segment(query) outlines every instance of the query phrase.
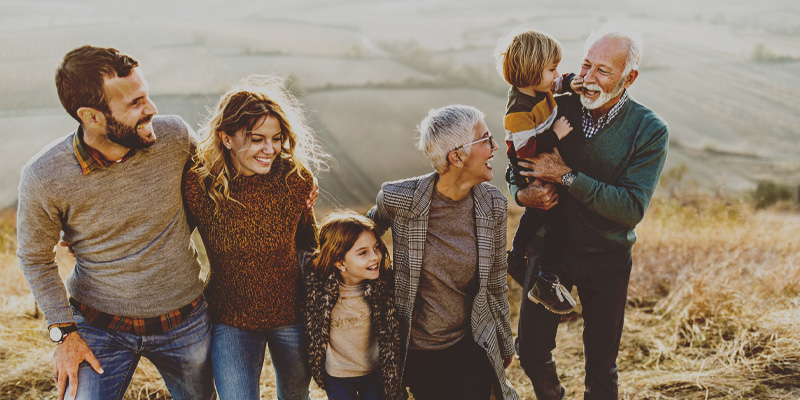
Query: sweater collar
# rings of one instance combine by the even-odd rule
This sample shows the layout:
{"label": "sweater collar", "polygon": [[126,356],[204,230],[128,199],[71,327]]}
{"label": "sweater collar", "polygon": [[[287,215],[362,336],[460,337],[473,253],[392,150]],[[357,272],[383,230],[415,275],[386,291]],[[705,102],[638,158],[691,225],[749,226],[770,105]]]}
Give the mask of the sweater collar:
{"label": "sweater collar", "polygon": [[134,155],[137,151],[134,149],[130,149],[129,151],[121,160],[114,162],[106,160],[98,151],[85,144],[83,137],[84,135],[82,127],[80,125],[74,134],[73,143],[74,152],[77,160],[80,164],[83,175],[86,175],[95,170],[108,168],[115,164],[124,162]]}
{"label": "sweater collar", "polygon": [[619,101],[604,115],[598,118],[596,123],[592,117],[591,111],[582,106],[582,127],[585,134],[586,138],[590,138],[596,134],[606,126],[612,122],[626,104],[628,102],[629,96],[626,89],[625,89]]}

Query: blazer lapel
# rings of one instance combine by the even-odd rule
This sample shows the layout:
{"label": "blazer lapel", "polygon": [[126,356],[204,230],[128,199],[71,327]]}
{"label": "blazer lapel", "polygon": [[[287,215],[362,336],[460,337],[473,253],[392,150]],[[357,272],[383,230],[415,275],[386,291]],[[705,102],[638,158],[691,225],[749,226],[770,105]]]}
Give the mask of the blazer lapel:
{"label": "blazer lapel", "polygon": [[487,322],[491,317],[488,306],[488,281],[492,257],[494,220],[492,218],[491,199],[484,185],[478,183],[472,190],[474,205],[473,213],[477,246],[477,273],[479,281],[478,289],[473,304],[473,311],[471,317],[471,323],[474,337],[482,343],[487,334],[487,327],[492,326]]}
{"label": "blazer lapel", "polygon": [[409,239],[408,243],[409,251],[409,266],[410,302],[412,309],[415,301],[421,273],[422,261],[424,249],[424,244],[427,236],[428,220],[432,195],[438,175],[435,173],[423,177],[413,195],[412,208],[412,214],[409,224]]}
{"label": "blazer lapel", "polygon": [[492,202],[489,194],[484,185],[478,183],[472,190],[474,205],[474,215],[478,256],[478,271],[481,283],[480,287],[485,288],[487,284],[489,268],[491,261],[491,254],[493,247],[494,231],[493,233],[494,221],[492,217]]}

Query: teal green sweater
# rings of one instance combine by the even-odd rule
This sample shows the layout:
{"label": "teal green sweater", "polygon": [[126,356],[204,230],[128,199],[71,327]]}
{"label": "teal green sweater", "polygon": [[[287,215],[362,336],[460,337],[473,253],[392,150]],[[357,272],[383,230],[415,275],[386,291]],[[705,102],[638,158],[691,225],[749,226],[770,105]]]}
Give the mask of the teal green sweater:
{"label": "teal green sweater", "polygon": [[[571,252],[590,254],[625,251],[630,252],[636,240],[635,227],[642,219],[655,191],[666,158],[668,143],[668,128],[666,122],[658,115],[630,97],[618,115],[606,126],[592,137],[587,139],[581,130],[575,130],[558,144],[558,148],[566,164],[578,175],[567,194],[563,194],[558,198],[564,208],[569,232],[567,248]],[[557,98],[559,109],[566,115],[572,127],[581,127],[581,105],[578,96],[569,94]],[[511,193],[515,196],[518,189],[511,186]]]}

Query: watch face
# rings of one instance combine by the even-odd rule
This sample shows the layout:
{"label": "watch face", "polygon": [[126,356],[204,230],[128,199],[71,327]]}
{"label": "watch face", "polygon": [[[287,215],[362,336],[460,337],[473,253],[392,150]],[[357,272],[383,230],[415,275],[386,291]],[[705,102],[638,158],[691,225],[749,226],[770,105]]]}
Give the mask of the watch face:
{"label": "watch face", "polygon": [[52,341],[54,342],[58,342],[62,339],[63,335],[61,330],[59,327],[55,326],[49,329],[49,336]]}
{"label": "watch face", "polygon": [[575,179],[577,177],[572,173],[566,173],[562,178],[562,184],[568,187],[570,187]]}

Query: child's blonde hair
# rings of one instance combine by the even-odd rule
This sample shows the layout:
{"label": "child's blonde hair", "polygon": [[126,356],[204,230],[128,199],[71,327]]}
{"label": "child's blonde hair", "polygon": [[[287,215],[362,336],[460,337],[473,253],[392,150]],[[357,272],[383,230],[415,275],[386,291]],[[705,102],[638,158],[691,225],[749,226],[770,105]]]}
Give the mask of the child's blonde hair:
{"label": "child's blonde hair", "polygon": [[545,67],[554,62],[559,63],[562,57],[562,47],[558,41],[546,33],[530,29],[517,29],[499,40],[495,52],[495,56],[497,63],[497,70],[507,83],[513,86],[521,88],[539,84]]}
{"label": "child's blonde hair", "polygon": [[386,244],[382,239],[377,225],[370,219],[351,210],[330,213],[321,225],[319,236],[319,250],[311,265],[313,271],[322,275],[328,275],[340,272],[333,264],[343,259],[345,255],[354,245],[363,232],[371,232],[375,237],[382,256],[379,267],[380,272],[388,270],[391,262]]}

